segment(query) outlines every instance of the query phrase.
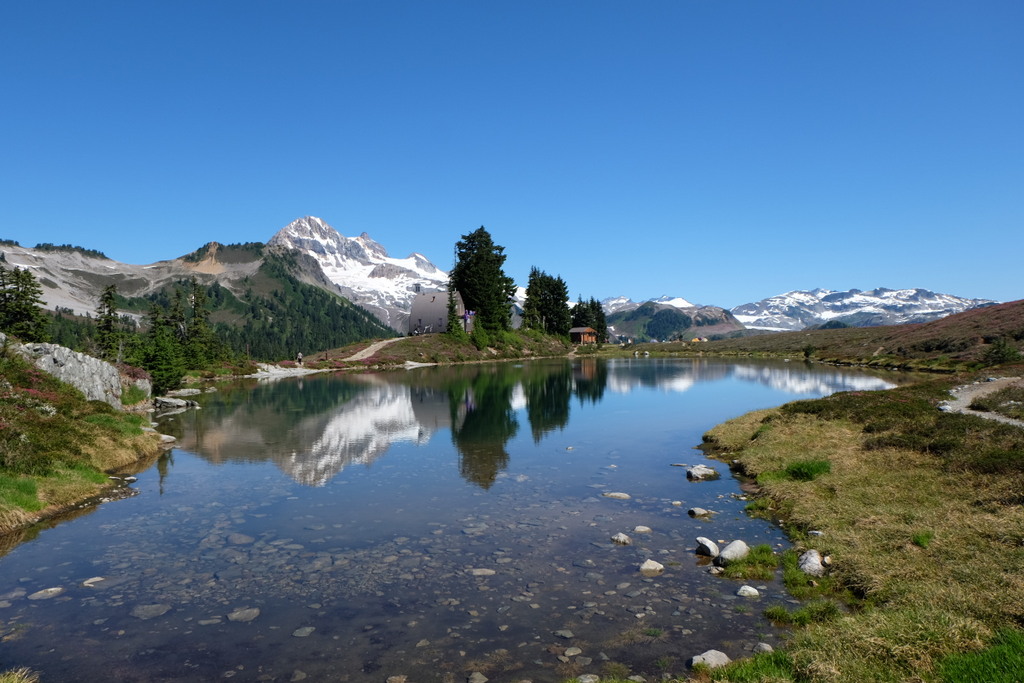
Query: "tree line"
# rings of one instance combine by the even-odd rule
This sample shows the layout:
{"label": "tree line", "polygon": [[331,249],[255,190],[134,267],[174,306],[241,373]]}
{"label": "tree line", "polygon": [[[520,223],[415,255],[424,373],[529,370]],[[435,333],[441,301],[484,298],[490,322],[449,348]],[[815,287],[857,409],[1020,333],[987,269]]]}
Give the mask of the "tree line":
{"label": "tree line", "polygon": [[[457,317],[454,293],[458,292],[466,309],[473,312],[473,337],[478,346],[489,337],[503,334],[511,329],[512,314],[511,309],[515,288],[513,280],[504,273],[503,266],[506,259],[503,247],[496,244],[486,229],[482,225],[478,230],[463,236],[455,245],[456,262],[449,275],[448,333],[457,336],[464,336],[463,326]],[[568,336],[572,327],[590,327],[596,331],[600,343],[607,342],[607,324],[604,312],[599,302],[592,297],[585,302],[579,297],[575,306],[570,307],[567,283],[559,276],[552,276],[535,266],[530,270],[522,316],[522,328],[553,335]]]}

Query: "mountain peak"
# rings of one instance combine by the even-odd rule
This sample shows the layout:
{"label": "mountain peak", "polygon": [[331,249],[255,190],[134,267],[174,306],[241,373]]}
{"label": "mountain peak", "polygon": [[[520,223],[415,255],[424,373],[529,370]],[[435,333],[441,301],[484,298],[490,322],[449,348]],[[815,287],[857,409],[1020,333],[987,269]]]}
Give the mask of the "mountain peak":
{"label": "mountain peak", "polygon": [[392,258],[384,247],[363,231],[358,237],[346,238],[320,218],[307,216],[294,221],[277,232],[267,244],[298,251],[318,261],[327,278],[340,288],[341,292],[352,301],[369,309],[394,329],[405,332],[405,322],[417,289],[440,290],[447,286],[447,275],[418,253],[404,259]]}

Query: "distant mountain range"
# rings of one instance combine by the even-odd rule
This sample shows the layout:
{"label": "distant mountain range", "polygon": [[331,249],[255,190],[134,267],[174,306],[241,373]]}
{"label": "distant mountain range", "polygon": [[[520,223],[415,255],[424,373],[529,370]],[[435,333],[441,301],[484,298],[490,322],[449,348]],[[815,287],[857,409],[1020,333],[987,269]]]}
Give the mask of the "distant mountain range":
{"label": "distant mountain range", "polygon": [[[88,248],[46,245],[30,248],[0,239],[0,258],[8,265],[32,269],[43,289],[46,308],[83,316],[95,314],[103,288],[113,283],[123,298],[134,303],[124,311],[140,317],[145,311],[145,300],[154,300],[193,277],[206,286],[217,284],[237,299],[219,317],[234,324],[244,324],[246,306],[255,311],[249,298],[267,295],[276,286],[263,281],[290,277],[301,283],[341,296],[369,312],[390,329],[405,333],[411,303],[417,291],[444,290],[448,274],[417,252],[403,258],[392,257],[366,233],[349,239],[319,218],[308,216],[294,221],[274,234],[268,242],[226,246],[212,242],[187,255],[147,265],[124,265]],[[868,326],[923,322],[997,302],[981,299],[968,299],[921,289],[886,289],[837,291],[820,289],[789,292],[727,310],[720,307],[696,305],[680,297],[665,296],[640,303],[621,296],[601,301],[613,336],[634,339],[658,339],[721,336],[740,332],[745,328],[767,331],[797,330],[826,324]],[[524,289],[517,289],[517,303],[521,306]],[[268,269],[268,259],[283,266]]]}
{"label": "distant mountain range", "polygon": [[985,299],[971,299],[937,293],[924,289],[906,289],[896,290],[879,288],[868,291],[853,289],[846,291],[819,289],[808,291],[793,291],[732,308],[732,313],[746,328],[779,331],[791,331],[824,325],[864,327],[927,322],[978,307],[993,305],[999,302]]}

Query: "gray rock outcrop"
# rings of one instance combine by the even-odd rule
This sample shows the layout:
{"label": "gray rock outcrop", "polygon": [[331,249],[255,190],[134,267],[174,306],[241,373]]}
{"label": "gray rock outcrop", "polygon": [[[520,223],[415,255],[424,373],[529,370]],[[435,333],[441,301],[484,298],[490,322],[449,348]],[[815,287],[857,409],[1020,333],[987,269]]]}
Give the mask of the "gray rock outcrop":
{"label": "gray rock outcrop", "polygon": [[122,389],[120,375],[116,367],[109,363],[55,344],[31,343],[21,345],[16,349],[23,357],[41,370],[76,388],[84,394],[87,399],[104,401],[117,409],[121,409],[121,395]]}

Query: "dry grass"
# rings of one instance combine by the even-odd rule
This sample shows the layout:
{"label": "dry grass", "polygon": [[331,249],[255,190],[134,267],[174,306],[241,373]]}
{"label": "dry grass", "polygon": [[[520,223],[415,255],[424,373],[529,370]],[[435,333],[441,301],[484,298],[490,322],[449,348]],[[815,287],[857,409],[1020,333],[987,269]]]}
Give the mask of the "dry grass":
{"label": "dry grass", "polygon": [[[771,499],[800,548],[816,548],[835,561],[830,583],[857,596],[854,611],[835,621],[798,630],[790,647],[795,676],[817,681],[888,681],[929,680],[943,655],[979,649],[998,630],[1024,621],[1024,507],[1019,503],[1024,477],[1018,472],[988,474],[950,468],[940,456],[915,450],[889,449],[865,450],[865,434],[860,423],[778,410],[747,415],[714,428],[705,438],[726,459],[738,457],[741,470],[757,478],[761,495]],[[810,481],[797,481],[773,475],[795,460],[822,459],[831,463],[830,471]],[[824,531],[823,536],[807,536],[806,530]],[[988,429],[979,422],[975,430]]]}

